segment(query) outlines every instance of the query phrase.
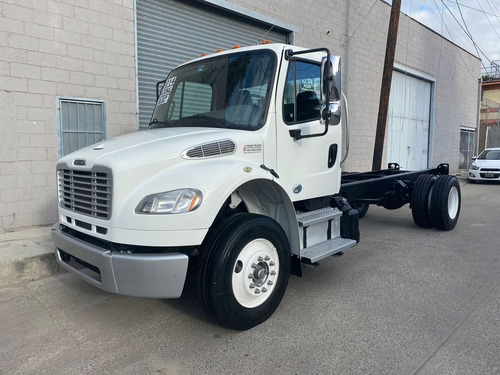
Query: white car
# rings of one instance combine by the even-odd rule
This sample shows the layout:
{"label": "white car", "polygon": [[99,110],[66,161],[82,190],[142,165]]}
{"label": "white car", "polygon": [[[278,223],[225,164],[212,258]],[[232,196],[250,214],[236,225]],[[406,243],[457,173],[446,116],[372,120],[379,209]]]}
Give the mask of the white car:
{"label": "white car", "polygon": [[488,181],[500,181],[500,148],[486,148],[480,155],[475,158],[468,171],[468,178],[470,182],[475,182],[479,180]]}

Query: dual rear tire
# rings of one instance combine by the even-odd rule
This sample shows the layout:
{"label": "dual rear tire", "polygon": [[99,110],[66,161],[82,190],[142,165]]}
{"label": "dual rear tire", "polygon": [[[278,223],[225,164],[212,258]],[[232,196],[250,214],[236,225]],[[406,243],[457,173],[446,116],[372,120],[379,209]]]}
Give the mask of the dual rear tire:
{"label": "dual rear tire", "polygon": [[425,174],[418,177],[414,186],[411,202],[413,220],[417,226],[424,228],[429,228],[434,227],[439,230],[448,231],[453,229],[456,225],[459,216],[461,204],[461,197],[459,181],[455,176],[447,175],[438,177],[434,175]]}

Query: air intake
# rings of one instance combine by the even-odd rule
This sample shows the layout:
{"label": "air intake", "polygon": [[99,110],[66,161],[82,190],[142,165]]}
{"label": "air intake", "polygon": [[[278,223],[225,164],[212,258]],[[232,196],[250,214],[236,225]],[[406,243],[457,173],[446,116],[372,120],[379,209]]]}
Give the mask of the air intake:
{"label": "air intake", "polygon": [[196,146],[187,150],[182,153],[182,157],[188,159],[194,159],[214,157],[218,156],[231,154],[235,152],[236,148],[236,143],[229,139],[213,142],[212,142]]}

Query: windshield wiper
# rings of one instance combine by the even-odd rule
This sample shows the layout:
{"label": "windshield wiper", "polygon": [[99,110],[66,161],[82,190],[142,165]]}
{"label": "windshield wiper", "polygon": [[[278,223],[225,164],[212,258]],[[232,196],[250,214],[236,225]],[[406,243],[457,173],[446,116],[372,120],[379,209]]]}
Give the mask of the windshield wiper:
{"label": "windshield wiper", "polygon": [[226,127],[226,125],[225,124],[220,122],[220,119],[217,118],[212,116],[205,115],[199,114],[195,114],[195,115],[184,117],[178,120],[178,122],[187,120],[187,121],[196,119],[197,120],[207,120],[211,121],[220,127]]}
{"label": "windshield wiper", "polygon": [[149,123],[149,127],[150,129],[159,128],[168,127],[169,125],[169,123],[167,122],[160,121],[156,118],[155,118]]}

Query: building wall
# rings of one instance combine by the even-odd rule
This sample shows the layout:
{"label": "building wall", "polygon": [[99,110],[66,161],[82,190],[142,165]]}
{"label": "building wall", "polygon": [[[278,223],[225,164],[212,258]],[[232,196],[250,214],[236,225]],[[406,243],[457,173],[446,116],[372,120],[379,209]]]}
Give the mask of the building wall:
{"label": "building wall", "polygon": [[133,0],[117,0],[113,1],[95,0],[1,0],[0,5],[0,119],[0,233],[20,227],[52,223],[57,220],[57,211],[55,166],[58,158],[57,121],[56,97],[61,96],[98,99],[106,100],[107,109],[107,131],[109,137],[136,130],[135,44]]}
{"label": "building wall", "polygon": [[[135,36],[134,31],[134,0],[1,0],[0,8],[0,135],[2,139],[0,151],[0,233],[21,227],[54,223],[57,219],[57,199],[55,169],[58,153],[56,96],[62,96],[105,100],[107,108],[107,132],[110,137],[136,130],[137,124]],[[351,133],[351,152],[345,168],[349,170],[368,170],[371,165],[390,6],[382,1],[375,3],[371,0],[300,1],[282,0],[231,0],[231,3],[299,28],[295,36],[295,44],[307,47],[328,46],[334,54],[343,56],[344,91],[349,99]],[[477,109],[477,79],[480,75],[479,60],[402,14],[396,56],[396,63],[435,79],[435,119],[433,131],[433,164],[450,161],[452,170],[458,169],[460,125],[476,127]],[[222,0],[209,0],[208,4],[227,3]]]}
{"label": "building wall", "polygon": [[[343,89],[349,101],[351,132],[350,154],[345,166],[349,170],[363,171],[371,168],[372,160],[388,25],[391,7],[383,1],[375,3],[369,0],[351,1],[312,1],[292,2],[288,0],[276,1],[271,5],[266,1],[233,0],[233,2],[268,16],[294,24],[301,29],[295,38],[295,44],[307,47],[328,46],[334,54],[341,55],[343,59]],[[478,80],[480,76],[480,60],[473,56],[424,26],[401,13],[398,35],[395,63],[435,80],[435,104],[434,122],[431,133],[432,165],[448,161],[453,172],[458,170],[459,158],[460,126],[476,127],[478,106]]]}

